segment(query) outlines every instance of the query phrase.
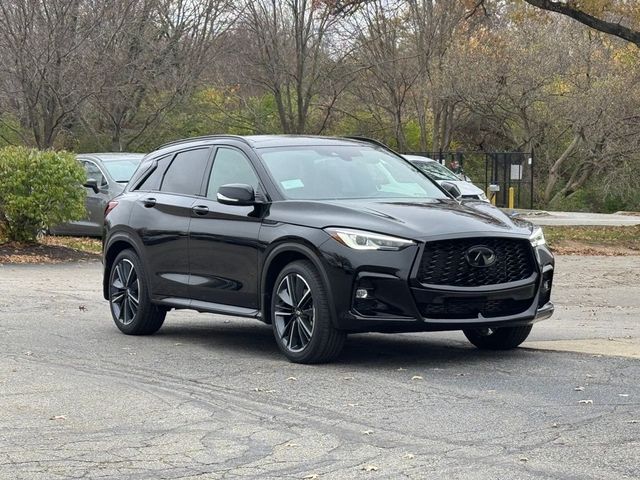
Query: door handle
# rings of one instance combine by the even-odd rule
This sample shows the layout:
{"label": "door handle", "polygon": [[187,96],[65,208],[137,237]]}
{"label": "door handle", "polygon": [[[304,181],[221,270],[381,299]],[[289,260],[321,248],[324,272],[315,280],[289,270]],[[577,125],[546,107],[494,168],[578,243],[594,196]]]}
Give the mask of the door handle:
{"label": "door handle", "polygon": [[147,208],[150,208],[155,206],[156,204],[156,199],[154,198],[146,198],[142,200],[143,205]]}
{"label": "door handle", "polygon": [[206,206],[201,205],[197,205],[193,207],[192,206],[192,211],[196,214],[201,216],[205,215],[209,212],[209,208]]}

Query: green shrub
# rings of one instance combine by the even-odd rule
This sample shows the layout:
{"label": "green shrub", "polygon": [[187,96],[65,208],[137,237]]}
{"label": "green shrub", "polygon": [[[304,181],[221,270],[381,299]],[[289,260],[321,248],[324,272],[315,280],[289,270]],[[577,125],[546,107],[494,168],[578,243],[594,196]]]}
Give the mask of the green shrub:
{"label": "green shrub", "polygon": [[39,232],[63,222],[81,219],[86,213],[84,202],[85,190],[82,185],[86,178],[84,170],[73,154],[66,152],[40,151],[23,147],[6,147],[0,149],[0,223],[5,234],[9,240],[26,242],[35,241]]}

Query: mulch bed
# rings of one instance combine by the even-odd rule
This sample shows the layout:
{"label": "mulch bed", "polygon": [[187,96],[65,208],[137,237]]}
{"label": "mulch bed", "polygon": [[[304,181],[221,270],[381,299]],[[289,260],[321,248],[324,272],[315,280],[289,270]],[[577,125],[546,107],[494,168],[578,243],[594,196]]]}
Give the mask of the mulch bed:
{"label": "mulch bed", "polygon": [[0,244],[0,263],[23,264],[58,263],[85,261],[95,261],[101,259],[99,254],[86,252],[58,245],[28,244],[22,244],[10,242]]}

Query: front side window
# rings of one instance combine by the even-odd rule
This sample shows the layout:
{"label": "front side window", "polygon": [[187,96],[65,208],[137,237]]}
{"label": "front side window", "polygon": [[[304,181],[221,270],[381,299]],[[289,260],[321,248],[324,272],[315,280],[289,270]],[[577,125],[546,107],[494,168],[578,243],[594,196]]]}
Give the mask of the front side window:
{"label": "front side window", "polygon": [[106,186],[108,182],[103,173],[97,165],[92,162],[85,161],[83,162],[87,177],[87,179],[95,179],[98,185],[102,186]]}
{"label": "front side window", "polygon": [[217,149],[207,189],[207,198],[216,199],[219,188],[224,185],[231,184],[245,184],[251,186],[257,191],[259,180],[248,159],[242,152],[232,148],[221,147]]}
{"label": "front side window", "polygon": [[362,145],[352,146],[317,146],[264,148],[259,151],[264,163],[281,191],[286,198],[304,200],[357,199],[370,198],[448,198],[439,188],[409,163],[380,148]]}
{"label": "front side window", "polygon": [[166,172],[162,181],[160,190],[164,192],[191,195],[199,195],[210,152],[210,148],[203,148],[178,153],[174,158]]}
{"label": "front side window", "polygon": [[171,160],[172,156],[167,156],[157,160],[156,165],[154,169],[138,187],[136,190],[145,191],[155,191],[159,190],[161,185],[163,176],[166,169]]}

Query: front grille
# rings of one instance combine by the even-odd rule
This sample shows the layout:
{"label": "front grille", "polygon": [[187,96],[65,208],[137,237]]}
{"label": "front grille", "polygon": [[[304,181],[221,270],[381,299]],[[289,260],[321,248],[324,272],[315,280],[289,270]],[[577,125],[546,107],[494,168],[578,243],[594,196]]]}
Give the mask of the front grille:
{"label": "front grille", "polygon": [[440,303],[419,304],[422,316],[427,318],[456,319],[477,318],[479,313],[488,318],[515,315],[523,312],[528,309],[533,300],[496,299],[476,298],[472,299],[464,298],[446,298]]}
{"label": "front grille", "polygon": [[[418,272],[418,281],[424,284],[469,287],[493,285],[512,282],[529,278],[534,272],[534,260],[531,244],[526,240],[499,238],[465,238],[430,242],[426,244]],[[470,265],[465,255],[469,249],[477,246],[487,247],[495,252],[496,258],[495,263],[486,267],[479,267]]]}

